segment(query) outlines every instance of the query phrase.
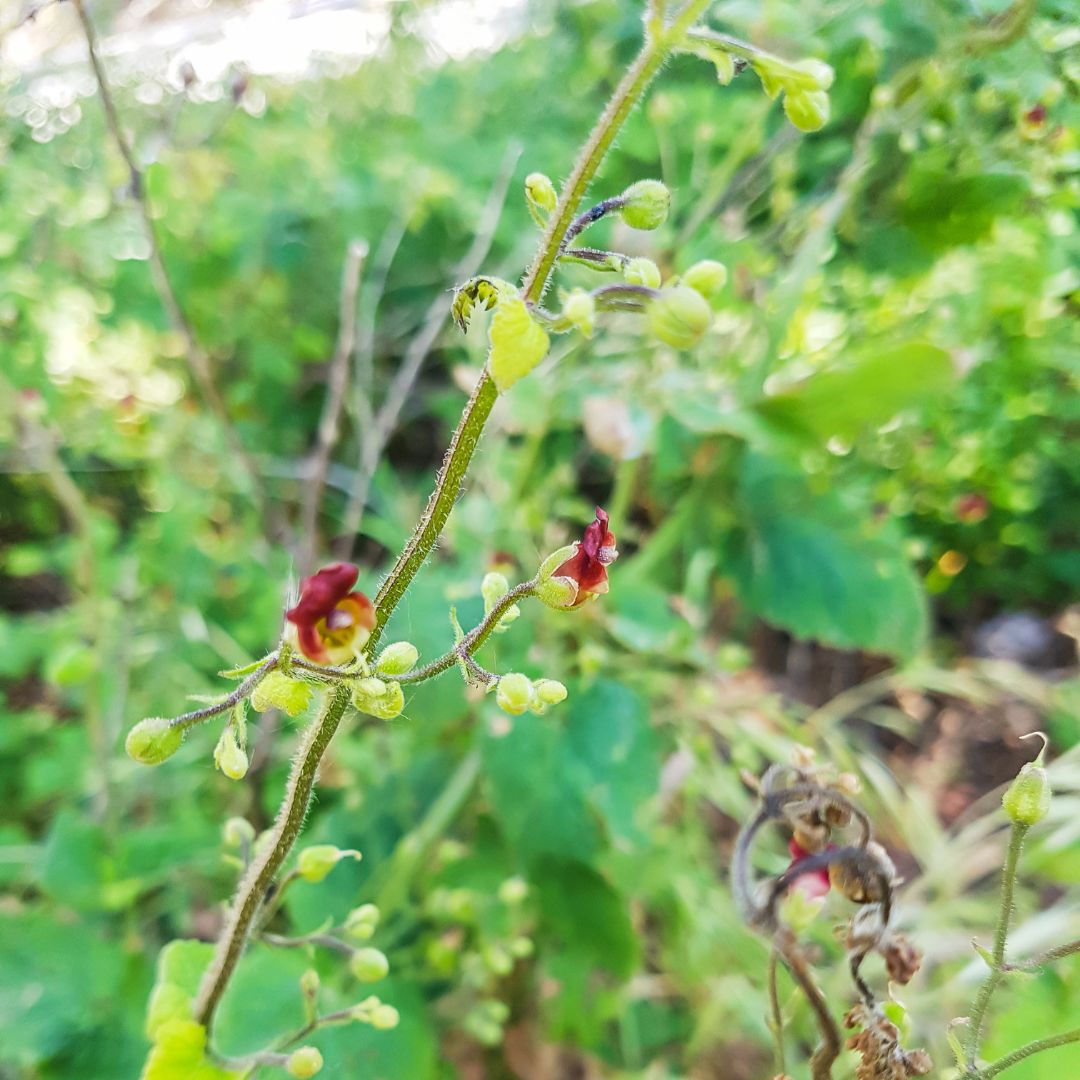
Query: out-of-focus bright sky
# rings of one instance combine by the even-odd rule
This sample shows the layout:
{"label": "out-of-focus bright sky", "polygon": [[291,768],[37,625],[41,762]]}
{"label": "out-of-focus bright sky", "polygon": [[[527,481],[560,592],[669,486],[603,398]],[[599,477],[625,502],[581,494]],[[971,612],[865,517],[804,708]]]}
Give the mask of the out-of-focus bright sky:
{"label": "out-of-focus bright sky", "polygon": [[[224,95],[227,80],[238,72],[287,79],[345,75],[384,46],[391,30],[395,0],[243,0],[237,4],[208,0],[132,0],[110,19],[105,5],[90,2],[91,14],[99,19],[102,53],[114,81],[135,85],[136,96],[149,106],[183,84],[185,71],[194,73],[196,84],[188,90],[193,99],[214,100]],[[7,0],[0,24],[0,86],[10,93],[6,105],[8,114],[36,116],[33,110],[69,110],[70,125],[78,100],[95,92],[85,60],[85,48],[72,5],[48,0]],[[497,48],[520,29],[526,0],[445,0],[415,8],[403,21],[409,31],[425,42],[432,63]]]}

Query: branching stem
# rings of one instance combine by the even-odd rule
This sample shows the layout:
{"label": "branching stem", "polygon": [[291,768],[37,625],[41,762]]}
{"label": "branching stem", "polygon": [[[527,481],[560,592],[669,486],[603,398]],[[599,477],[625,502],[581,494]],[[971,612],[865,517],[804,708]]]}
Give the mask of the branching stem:
{"label": "branching stem", "polygon": [[[329,693],[323,713],[307,728],[276,820],[272,839],[241,881],[211,965],[200,988],[195,1010],[196,1019],[209,1030],[217,1007],[238,962],[264,897],[293,847],[306,814],[320,759],[339,725],[349,701],[348,685],[342,682]],[[687,0],[670,26],[650,38],[625,75],[578,156],[522,287],[523,298],[534,303],[541,299],[583,196],[619,131],[666,58],[707,5],[708,0]],[[498,395],[491,376],[485,371],[479,380],[457,426],[424,513],[375,598],[376,623],[367,647],[370,655],[376,647],[387,622],[439,538],[460,491],[482,433]],[[478,647],[494,627],[494,623],[477,633],[473,646]],[[503,601],[513,602],[513,589]]]}
{"label": "branching stem", "polygon": [[1014,908],[1014,894],[1018,863],[1028,826],[1014,822],[1012,826],[1005,864],[1003,870],[999,914],[992,953],[992,967],[979,991],[971,1012],[965,1048],[969,1070],[974,1070],[980,1049],[987,1010],[992,996],[1004,977],[1004,960],[1008,934]]}

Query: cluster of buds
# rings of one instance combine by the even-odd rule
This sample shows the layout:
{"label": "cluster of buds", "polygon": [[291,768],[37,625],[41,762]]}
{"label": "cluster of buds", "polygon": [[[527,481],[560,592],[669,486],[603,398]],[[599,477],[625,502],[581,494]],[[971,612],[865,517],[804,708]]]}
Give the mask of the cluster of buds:
{"label": "cluster of buds", "polygon": [[561,703],[567,696],[567,688],[560,682],[550,679],[532,680],[520,673],[512,672],[500,677],[495,685],[496,701],[500,708],[510,715],[520,715],[528,711],[538,714],[544,714],[549,706]]}

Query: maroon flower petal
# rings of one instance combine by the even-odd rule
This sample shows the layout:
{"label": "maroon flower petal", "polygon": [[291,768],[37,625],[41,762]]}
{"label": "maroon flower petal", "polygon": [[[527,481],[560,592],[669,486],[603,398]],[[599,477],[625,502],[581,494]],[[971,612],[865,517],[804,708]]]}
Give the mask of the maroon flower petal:
{"label": "maroon flower petal", "polygon": [[607,568],[617,558],[616,539],[609,529],[609,515],[601,508],[597,506],[595,520],[587,526],[574,554],[554,570],[552,577],[567,577],[577,583],[578,595],[573,607],[579,606],[592,594],[597,595],[609,592]]}
{"label": "maroon flower petal", "polygon": [[375,626],[375,615],[372,603],[363,593],[351,591],[359,576],[358,566],[344,562],[328,565],[303,581],[298,603],[286,612],[287,619],[295,625],[298,645],[305,656],[318,663],[330,663],[332,658],[327,649],[327,641],[324,635],[327,631],[338,634],[351,628],[370,631]]}

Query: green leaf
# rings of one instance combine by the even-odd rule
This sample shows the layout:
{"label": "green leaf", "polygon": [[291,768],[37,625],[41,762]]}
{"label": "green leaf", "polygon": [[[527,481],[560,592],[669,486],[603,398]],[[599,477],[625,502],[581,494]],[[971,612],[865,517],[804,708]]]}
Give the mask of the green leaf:
{"label": "green leaf", "polygon": [[213,956],[213,945],[193,940],[177,940],[166,945],[159,954],[155,984],[147,1008],[146,1033],[149,1039],[156,1041],[159,1032],[165,1024],[173,1021],[192,1019],[191,1004],[198,990],[199,983]]}
{"label": "green leaf", "polygon": [[881,426],[903,410],[943,394],[954,379],[954,369],[948,353],[928,344],[913,342],[875,353],[841,368],[823,371],[758,403],[754,410],[762,417],[798,433],[824,441],[834,438],[850,441]]}
{"label": "green leaf", "polygon": [[158,1033],[158,1039],[148,1057],[140,1080],[228,1080],[233,1077],[239,1077],[241,1073],[222,1069],[208,1061],[205,1056],[206,1038],[206,1029],[194,1021],[174,1019],[163,1024]]}
{"label": "green leaf", "polygon": [[749,453],[743,461],[738,492],[739,515],[746,528],[745,548],[732,569],[744,603],[759,615],[799,636],[843,648],[861,648],[906,658],[921,649],[928,631],[925,596],[902,548],[902,535],[889,521],[873,521],[868,510],[832,491],[814,489],[808,479],[779,461]]}
{"label": "green leaf", "polygon": [[626,901],[602,875],[592,868],[577,862],[548,858],[539,863],[533,876],[538,898],[537,908],[553,943],[564,953],[587,965],[624,979],[632,974],[639,960],[639,943],[628,913]]}

